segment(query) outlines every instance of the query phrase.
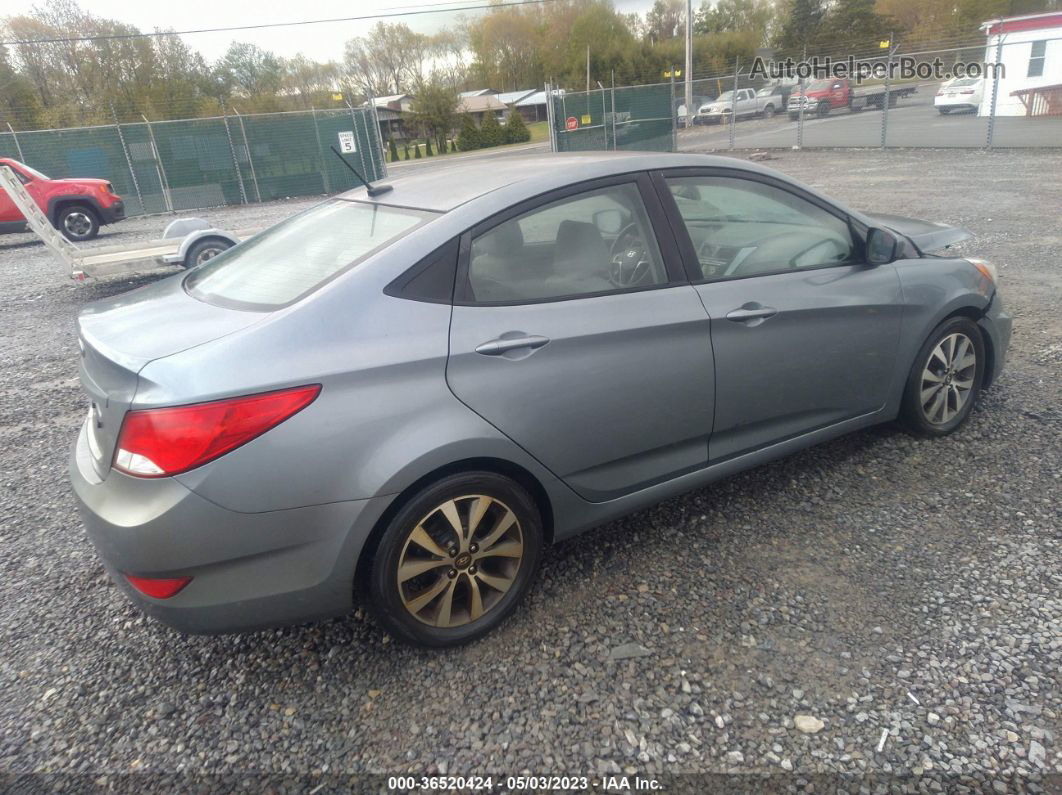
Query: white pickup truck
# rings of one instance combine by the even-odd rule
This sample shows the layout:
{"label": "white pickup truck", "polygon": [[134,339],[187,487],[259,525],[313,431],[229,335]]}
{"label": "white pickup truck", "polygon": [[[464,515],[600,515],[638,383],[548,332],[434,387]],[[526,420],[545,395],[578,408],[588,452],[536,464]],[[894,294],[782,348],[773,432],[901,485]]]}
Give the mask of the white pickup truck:
{"label": "white pickup truck", "polygon": [[761,116],[769,119],[777,112],[785,110],[787,97],[783,88],[776,86],[758,89],[748,88],[726,91],[716,99],[701,105],[697,112],[696,123],[703,124],[721,123],[733,118],[737,119],[746,117]]}

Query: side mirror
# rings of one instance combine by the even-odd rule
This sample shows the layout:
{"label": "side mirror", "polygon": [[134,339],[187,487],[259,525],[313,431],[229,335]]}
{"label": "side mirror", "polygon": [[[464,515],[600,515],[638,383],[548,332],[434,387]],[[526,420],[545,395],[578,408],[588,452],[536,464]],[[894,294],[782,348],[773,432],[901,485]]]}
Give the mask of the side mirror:
{"label": "side mirror", "polygon": [[602,234],[609,235],[614,235],[619,234],[623,227],[623,213],[618,209],[606,209],[595,212],[592,217],[593,223]]}
{"label": "side mirror", "polygon": [[868,264],[875,265],[889,264],[895,260],[898,243],[896,236],[887,230],[880,228],[870,228],[867,233],[866,248],[866,259]]}

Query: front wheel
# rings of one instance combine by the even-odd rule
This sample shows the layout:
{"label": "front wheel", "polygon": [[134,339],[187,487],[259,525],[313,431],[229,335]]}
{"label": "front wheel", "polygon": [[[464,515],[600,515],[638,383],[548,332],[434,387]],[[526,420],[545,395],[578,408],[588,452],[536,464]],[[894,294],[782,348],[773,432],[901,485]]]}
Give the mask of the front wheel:
{"label": "front wheel", "polygon": [[209,238],[197,242],[191,246],[181,264],[186,269],[195,267],[204,263],[231,247],[233,242],[219,238]]}
{"label": "front wheel", "polygon": [[774,105],[768,105],[763,109],[762,114],[764,119],[769,119],[773,117],[775,113]]}
{"label": "front wheel", "polygon": [[94,210],[84,204],[68,205],[60,210],[57,217],[57,224],[61,232],[70,240],[77,242],[87,241],[95,238],[99,230],[99,220]]}
{"label": "front wheel", "polygon": [[533,500],[520,485],[508,478],[486,471],[448,476],[414,496],[389,523],[375,552],[368,584],[369,604],[379,624],[400,639],[417,646],[442,647],[461,645],[482,636],[506,619],[529,589],[541,557],[544,537],[541,518]]}
{"label": "front wheel", "polygon": [[939,107],[938,110],[941,115],[946,115],[950,113],[950,108],[946,107]]}
{"label": "front wheel", "polygon": [[983,377],[985,358],[984,343],[980,331],[974,322],[964,317],[956,317],[945,321],[928,337],[915,360],[907,382],[901,408],[901,417],[912,431],[923,436],[941,436],[951,433],[967,419],[978,397]]}

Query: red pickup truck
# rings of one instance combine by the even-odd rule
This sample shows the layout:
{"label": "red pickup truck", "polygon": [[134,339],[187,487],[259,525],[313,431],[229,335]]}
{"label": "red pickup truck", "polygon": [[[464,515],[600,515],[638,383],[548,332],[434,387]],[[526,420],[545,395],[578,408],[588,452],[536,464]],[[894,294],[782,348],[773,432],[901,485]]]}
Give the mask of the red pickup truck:
{"label": "red pickup truck", "polygon": [[[860,86],[852,86],[848,79],[835,78],[811,81],[806,87],[802,98],[798,88],[794,88],[789,96],[787,109],[790,120],[798,120],[802,102],[805,116],[826,116],[831,110],[847,107],[850,111],[857,112],[869,107],[883,108],[885,101],[885,84],[879,84]],[[911,84],[891,86],[888,97],[889,107],[894,106],[898,99],[916,93],[917,87]]]}
{"label": "red pickup truck", "polygon": [[[55,227],[72,241],[83,241],[95,238],[101,225],[113,223],[125,218],[124,203],[107,180],[89,178],[52,179],[20,162],[9,158],[0,158],[0,164],[11,167],[28,192]],[[20,232],[26,229],[24,216],[4,189],[0,188],[0,233]]]}

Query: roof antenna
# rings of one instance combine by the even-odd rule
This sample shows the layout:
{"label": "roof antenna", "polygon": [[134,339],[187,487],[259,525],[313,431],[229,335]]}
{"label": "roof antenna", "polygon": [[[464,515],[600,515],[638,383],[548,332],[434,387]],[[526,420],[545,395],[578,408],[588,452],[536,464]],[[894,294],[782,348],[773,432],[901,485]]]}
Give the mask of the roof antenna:
{"label": "roof antenna", "polygon": [[330,148],[344,165],[362,181],[367,188],[367,192],[370,197],[375,197],[393,190],[393,186],[387,184],[373,185],[346,160],[342,155],[334,146],[330,146]]}

